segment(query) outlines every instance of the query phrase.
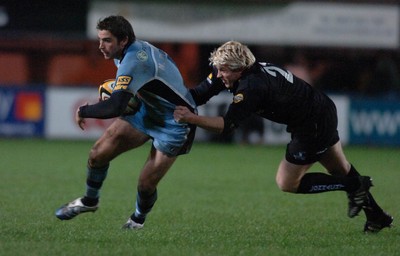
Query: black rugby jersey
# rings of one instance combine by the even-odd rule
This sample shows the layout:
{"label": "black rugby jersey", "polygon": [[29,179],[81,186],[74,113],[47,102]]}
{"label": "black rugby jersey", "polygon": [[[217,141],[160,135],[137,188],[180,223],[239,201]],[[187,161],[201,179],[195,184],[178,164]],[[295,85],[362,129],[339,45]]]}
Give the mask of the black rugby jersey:
{"label": "black rugby jersey", "polygon": [[[256,63],[249,69],[244,71],[241,77],[230,90],[233,94],[233,100],[224,118],[231,127],[224,127],[230,130],[236,127],[252,113],[275,122],[288,125],[288,131],[290,132],[297,127],[302,127],[314,124],[325,108],[333,103],[327,96],[310,85],[283,68],[267,63]],[[217,71],[214,67],[212,74],[195,88],[190,91],[198,105],[204,104],[213,96],[217,94],[226,88],[222,82],[217,76]]]}

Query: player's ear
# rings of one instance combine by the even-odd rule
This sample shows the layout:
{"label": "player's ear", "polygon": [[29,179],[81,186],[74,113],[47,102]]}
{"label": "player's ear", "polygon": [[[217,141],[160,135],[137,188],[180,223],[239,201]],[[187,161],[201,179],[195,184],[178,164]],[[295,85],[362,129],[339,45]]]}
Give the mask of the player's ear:
{"label": "player's ear", "polygon": [[127,44],[129,40],[128,41],[128,37],[125,37],[124,39],[120,41],[120,46],[121,44],[122,48],[126,48],[125,47]]}

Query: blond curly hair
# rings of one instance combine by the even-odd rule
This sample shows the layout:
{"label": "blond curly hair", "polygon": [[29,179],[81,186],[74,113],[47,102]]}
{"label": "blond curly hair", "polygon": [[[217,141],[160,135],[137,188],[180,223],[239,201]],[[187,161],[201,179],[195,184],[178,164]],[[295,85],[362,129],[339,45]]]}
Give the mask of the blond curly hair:
{"label": "blond curly hair", "polygon": [[246,69],[252,66],[256,62],[255,58],[253,54],[247,46],[239,42],[235,41],[228,41],[212,52],[209,59],[211,65],[218,67],[223,66],[227,66],[230,70],[234,71]]}

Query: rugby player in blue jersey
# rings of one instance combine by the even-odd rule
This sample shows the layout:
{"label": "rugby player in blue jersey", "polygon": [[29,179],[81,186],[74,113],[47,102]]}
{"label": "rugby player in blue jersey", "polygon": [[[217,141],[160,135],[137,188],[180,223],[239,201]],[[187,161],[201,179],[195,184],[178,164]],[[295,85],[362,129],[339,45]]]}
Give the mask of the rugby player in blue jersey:
{"label": "rugby player in blue jersey", "polygon": [[[138,180],[135,210],[123,227],[129,229],[139,229],[143,227],[146,216],[151,210],[157,199],[157,185],[176,160],[178,155],[189,153],[194,138],[195,126],[175,122],[173,116],[174,109],[178,105],[184,105],[191,111],[196,112],[196,106],[191,94],[185,86],[181,75],[177,67],[166,53],[147,42],[136,39],[132,26],[123,16],[110,16],[100,20],[97,25],[99,44],[99,48],[105,59],[113,59],[117,67],[115,87],[109,99],[92,105],[83,105],[77,110],[75,118],[77,125],[84,130],[86,118],[94,118],[105,119],[118,117],[95,143],[90,151],[87,166],[86,193],[81,197],[60,207],[55,213],[56,217],[62,220],[69,220],[81,213],[97,211],[99,204],[99,193],[103,183],[106,178],[110,163],[113,159],[122,153],[141,146],[151,139],[152,143],[148,157],[142,169]],[[128,103],[134,95],[138,103],[138,109],[132,113],[125,113]]]}
{"label": "rugby player in blue jersey", "polygon": [[[210,62],[213,67],[213,71],[208,78],[190,91],[198,106],[205,103],[213,96],[226,89],[233,93],[233,101],[224,117],[209,117],[196,115],[189,109],[184,106],[178,106],[174,114],[176,122],[194,124],[202,128],[224,134],[230,134],[247,118],[253,114],[287,126],[287,130],[291,135],[291,140],[287,146],[285,158],[280,162],[276,177],[277,184],[282,191],[294,193],[308,194],[335,191],[346,191],[348,199],[348,217],[356,217],[362,209],[365,213],[367,220],[364,227],[364,232],[377,232],[386,227],[390,227],[394,218],[382,210],[378,205],[369,191],[372,185],[370,177],[360,175],[353,165],[349,163],[343,152],[337,129],[338,122],[335,104],[331,99],[324,94],[286,70],[273,64],[257,62],[254,56],[247,46],[235,41],[231,41],[224,44],[211,53]],[[321,173],[306,173],[315,162],[319,162],[325,167],[329,174]]]}

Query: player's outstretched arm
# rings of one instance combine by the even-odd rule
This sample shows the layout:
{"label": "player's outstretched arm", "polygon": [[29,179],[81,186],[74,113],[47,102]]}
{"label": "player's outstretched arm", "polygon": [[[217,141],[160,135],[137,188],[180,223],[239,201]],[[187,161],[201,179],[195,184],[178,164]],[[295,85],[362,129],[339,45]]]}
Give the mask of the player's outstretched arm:
{"label": "player's outstretched arm", "polygon": [[174,112],[174,120],[180,123],[190,123],[207,130],[214,132],[221,133],[224,129],[224,121],[223,117],[213,117],[201,116],[197,115],[190,111],[187,107],[181,106],[177,106]]}

